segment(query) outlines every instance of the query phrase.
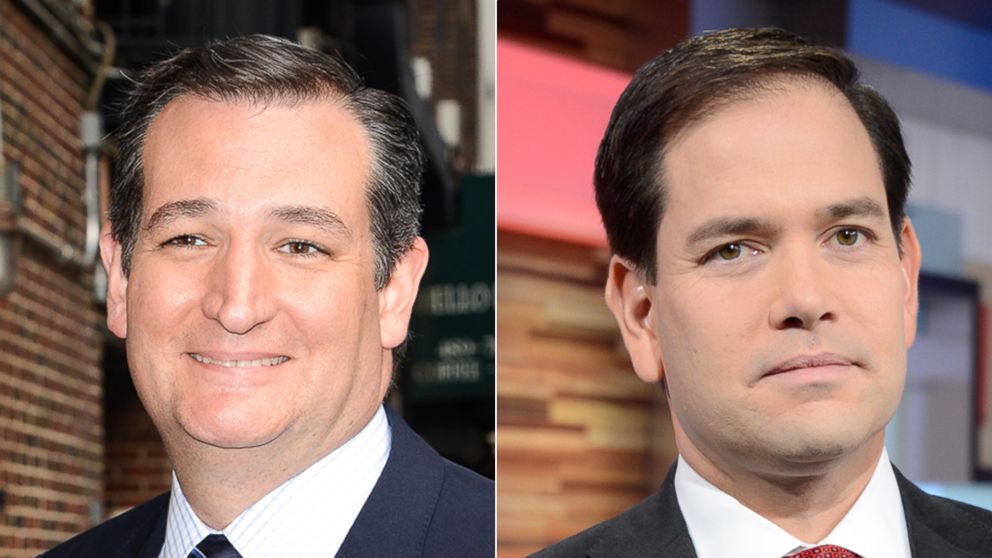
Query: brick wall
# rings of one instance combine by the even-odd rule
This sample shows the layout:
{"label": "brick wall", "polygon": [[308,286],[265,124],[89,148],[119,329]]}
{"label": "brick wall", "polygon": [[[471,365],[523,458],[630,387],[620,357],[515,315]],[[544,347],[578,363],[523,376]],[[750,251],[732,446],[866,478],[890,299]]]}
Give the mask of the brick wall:
{"label": "brick wall", "polygon": [[171,463],[166,453],[159,434],[137,396],[126,365],[126,359],[121,343],[108,344],[105,358],[106,474],[105,504],[108,515],[114,515],[168,490],[171,484]]}
{"label": "brick wall", "polygon": [[470,171],[474,162],[478,145],[476,125],[477,101],[477,42],[476,1],[464,1],[439,4],[431,0],[409,0],[408,4],[410,24],[410,55],[429,59],[432,70],[432,93],[429,102],[436,112],[438,100],[456,100],[460,107],[460,129],[461,141],[452,154],[452,162],[455,169],[460,172]]}
{"label": "brick wall", "polygon": [[140,403],[135,400],[136,405],[113,416],[113,422],[119,426],[115,431],[108,431],[106,456],[107,474],[106,508],[108,515],[115,515],[136,506],[169,489],[171,485],[171,463],[167,456],[159,435]]}
{"label": "brick wall", "polygon": [[[99,510],[103,487],[103,456],[101,367],[101,313],[92,301],[92,274],[81,268],[64,267],[43,247],[19,234],[16,261],[16,276],[11,291],[0,295],[0,488],[4,495],[0,509],[0,554],[11,557],[32,556],[92,524],[92,515]],[[82,249],[85,215],[83,200],[84,166],[79,130],[80,116],[91,78],[87,70],[53,42],[47,30],[29,16],[15,0],[0,0],[0,101],[3,113],[3,155],[6,163],[19,162],[23,169],[18,183],[22,204],[20,225]]]}

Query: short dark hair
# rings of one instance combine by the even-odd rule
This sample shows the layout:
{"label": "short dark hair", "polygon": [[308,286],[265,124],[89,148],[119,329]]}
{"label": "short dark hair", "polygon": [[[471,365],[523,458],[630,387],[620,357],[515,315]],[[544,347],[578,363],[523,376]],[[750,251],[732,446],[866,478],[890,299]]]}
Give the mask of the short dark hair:
{"label": "short dark hair", "polygon": [[143,172],[143,149],[148,129],[154,119],[171,101],[188,96],[217,102],[290,103],[324,100],[340,103],[363,127],[370,141],[371,160],[366,187],[366,199],[375,254],[375,284],[380,290],[388,281],[396,261],[411,247],[420,229],[420,195],[423,165],[423,155],[415,122],[404,101],[397,96],[364,86],[356,72],[338,57],[307,48],[285,39],[262,35],[248,35],[215,42],[201,48],[187,48],[143,71],[126,99],[117,135],[119,151],[110,199],[110,219],[114,238],[122,244],[122,266],[125,274],[129,273],[133,251],[140,227],[144,181]]}
{"label": "short dark hair", "polygon": [[769,84],[785,77],[808,79],[834,87],[844,95],[866,128],[880,163],[892,228],[899,240],[910,181],[910,161],[903,143],[898,118],[885,100],[873,88],[861,82],[855,64],[839,50],[812,44],[795,34],[776,28],[752,29],[729,29],[691,38],[666,51],[641,67],[616,103],[597,155],[594,180],[597,201],[612,252],[629,261],[653,283],[657,280],[656,247],[658,229],[665,210],[666,197],[662,163],[668,145],[687,126],[724,105],[767,88]]}

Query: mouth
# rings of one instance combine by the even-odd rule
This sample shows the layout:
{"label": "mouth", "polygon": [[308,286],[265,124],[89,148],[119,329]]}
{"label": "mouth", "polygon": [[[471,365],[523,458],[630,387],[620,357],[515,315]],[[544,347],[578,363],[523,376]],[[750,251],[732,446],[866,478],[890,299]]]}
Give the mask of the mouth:
{"label": "mouth", "polygon": [[791,358],[779,364],[767,372],[764,376],[766,377],[800,371],[809,370],[822,369],[826,370],[831,368],[856,366],[859,364],[855,360],[845,356],[832,353],[822,353],[815,355],[804,355]]}
{"label": "mouth", "polygon": [[225,368],[252,368],[274,366],[279,365],[288,361],[289,357],[284,355],[268,358],[242,359],[221,359],[213,358],[197,353],[192,352],[187,353],[192,359],[204,364],[219,366]]}

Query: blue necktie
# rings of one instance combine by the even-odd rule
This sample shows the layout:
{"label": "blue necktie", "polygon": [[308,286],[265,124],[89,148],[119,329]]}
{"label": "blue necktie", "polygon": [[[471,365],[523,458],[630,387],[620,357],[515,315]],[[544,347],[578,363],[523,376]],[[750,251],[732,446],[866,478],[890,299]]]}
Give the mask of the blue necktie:
{"label": "blue necktie", "polygon": [[243,558],[231,544],[223,534],[212,534],[203,539],[194,549],[187,558]]}

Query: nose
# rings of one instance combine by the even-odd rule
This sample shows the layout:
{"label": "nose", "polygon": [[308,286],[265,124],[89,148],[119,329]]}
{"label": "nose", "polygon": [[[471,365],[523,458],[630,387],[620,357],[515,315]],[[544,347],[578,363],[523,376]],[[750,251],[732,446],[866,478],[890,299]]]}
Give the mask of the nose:
{"label": "nose", "polygon": [[835,298],[831,294],[831,274],[815,249],[811,249],[807,254],[791,254],[777,262],[773,269],[776,276],[772,284],[774,298],[770,310],[770,325],[775,329],[795,329],[812,330],[824,323],[836,320]]}
{"label": "nose", "polygon": [[251,331],[261,324],[271,320],[275,313],[273,277],[264,257],[250,246],[238,246],[232,244],[219,252],[213,263],[208,280],[208,291],[202,301],[203,312],[206,317],[217,322],[229,333],[242,335]]}

